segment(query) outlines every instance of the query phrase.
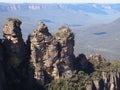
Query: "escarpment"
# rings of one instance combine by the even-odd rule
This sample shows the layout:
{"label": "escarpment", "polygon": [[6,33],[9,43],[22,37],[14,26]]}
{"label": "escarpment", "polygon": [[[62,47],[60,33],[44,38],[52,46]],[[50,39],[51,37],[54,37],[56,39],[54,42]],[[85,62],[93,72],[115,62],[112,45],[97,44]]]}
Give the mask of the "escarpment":
{"label": "escarpment", "polygon": [[53,35],[49,32],[48,28],[43,22],[39,23],[36,29],[30,34],[26,44],[23,39],[20,26],[22,22],[18,19],[10,18],[7,22],[3,27],[3,37],[4,37],[0,42],[0,90],[45,90],[43,89],[50,90],[62,90],[120,90],[120,62],[118,61],[108,61],[100,55],[93,55],[87,58],[84,54],[81,54],[76,57],[75,58],[74,51],[74,34],[70,28],[64,26],[60,28],[58,32],[54,35]]}

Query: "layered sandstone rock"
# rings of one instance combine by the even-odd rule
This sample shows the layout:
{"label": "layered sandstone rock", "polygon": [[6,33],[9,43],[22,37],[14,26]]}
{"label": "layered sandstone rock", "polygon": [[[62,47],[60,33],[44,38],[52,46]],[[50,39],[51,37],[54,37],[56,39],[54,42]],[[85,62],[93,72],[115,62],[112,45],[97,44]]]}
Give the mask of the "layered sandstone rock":
{"label": "layered sandstone rock", "polygon": [[34,78],[36,78],[41,84],[45,83],[45,79],[46,77],[45,73],[46,73],[50,76],[56,78],[56,79],[62,76],[63,77],[70,78],[72,75],[73,64],[72,62],[74,58],[73,50],[74,42],[74,36],[70,29],[66,27],[64,27],[60,28],[59,32],[54,36],[51,35],[48,31],[48,29],[46,25],[42,22],[38,25],[38,26],[36,30],[34,30],[32,34],[30,36],[30,41],[31,57],[31,62],[33,63],[34,69]]}
{"label": "layered sandstone rock", "polygon": [[[15,86],[17,87],[18,82],[19,84],[22,83],[23,78],[22,80],[23,77],[24,79],[27,72],[25,67],[27,67],[26,62],[27,64],[27,53],[26,46],[22,38],[21,30],[20,25],[21,25],[21,21],[18,19],[14,19],[10,18],[12,19],[8,19],[7,23],[3,26],[3,33],[4,39],[3,46],[4,44],[5,56],[4,54],[5,58],[4,62],[5,64],[5,72],[7,79],[6,83],[11,85],[11,86],[15,87],[14,85],[15,84],[17,85]],[[10,87],[5,87],[8,88]],[[13,83],[14,83],[14,84],[11,84]]]}
{"label": "layered sandstone rock", "polygon": [[119,79],[120,73],[113,72],[107,73],[109,72],[102,72],[102,78],[100,79],[95,79],[93,80],[93,84],[94,84],[96,89],[99,90],[120,90],[120,86],[119,88],[120,82],[120,77]]}
{"label": "layered sandstone rock", "polygon": [[38,26],[36,30],[30,35],[30,41],[31,57],[31,62],[32,62],[35,69],[33,70],[35,70],[34,77],[35,78],[41,83],[44,84],[45,82],[45,73],[49,74],[50,75],[52,74],[53,68],[53,63],[55,63],[58,58],[57,59],[58,54],[57,47],[57,43],[54,39],[52,35],[48,32],[48,31],[47,27],[42,21]]}
{"label": "layered sandstone rock", "polygon": [[22,60],[23,62],[26,56],[26,47],[24,42],[22,38],[21,29],[20,30],[21,21],[18,19],[9,19],[5,25],[4,24],[3,31],[3,35],[5,39],[4,42],[4,46],[6,50],[6,53],[8,61],[7,61],[9,65],[14,66],[12,67],[16,67],[20,65],[21,62],[22,64]]}
{"label": "layered sandstone rock", "polygon": [[61,76],[66,78],[70,78],[72,76],[73,64],[73,60],[75,59],[74,56],[73,51],[74,53],[74,35],[71,31],[70,28],[66,27],[62,27],[58,29],[60,30],[55,34],[55,38],[59,44],[59,61],[60,59],[59,67],[60,67],[59,71]]}
{"label": "layered sandstone rock", "polygon": [[119,90],[120,88],[119,84],[120,86],[120,80],[119,76],[120,78],[120,73],[116,72],[112,72],[108,73],[106,72],[102,72],[102,74],[104,82],[104,87],[109,90]]}

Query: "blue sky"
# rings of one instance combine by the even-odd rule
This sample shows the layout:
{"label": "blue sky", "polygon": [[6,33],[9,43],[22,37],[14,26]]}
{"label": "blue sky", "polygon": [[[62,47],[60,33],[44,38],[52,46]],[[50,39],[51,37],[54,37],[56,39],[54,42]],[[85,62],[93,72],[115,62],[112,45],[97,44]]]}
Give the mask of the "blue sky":
{"label": "blue sky", "polygon": [[0,0],[0,2],[13,3],[120,3],[120,0]]}

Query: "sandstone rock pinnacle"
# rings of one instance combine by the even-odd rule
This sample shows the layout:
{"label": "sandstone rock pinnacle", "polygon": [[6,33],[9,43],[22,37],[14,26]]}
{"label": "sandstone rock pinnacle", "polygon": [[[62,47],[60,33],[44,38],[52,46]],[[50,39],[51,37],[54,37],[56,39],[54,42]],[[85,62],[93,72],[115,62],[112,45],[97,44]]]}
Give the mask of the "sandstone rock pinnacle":
{"label": "sandstone rock pinnacle", "polygon": [[62,27],[59,32],[55,35],[53,36],[49,33],[46,25],[42,22],[40,22],[36,30],[34,30],[32,34],[30,36],[30,40],[31,58],[31,62],[33,63],[34,69],[34,78],[35,78],[43,84],[44,83],[45,83],[46,74],[45,73],[50,76],[56,78],[56,79],[62,76],[63,77],[65,77],[70,78],[72,75],[72,68],[73,70],[72,64],[73,64],[72,62],[74,58],[73,50],[74,42],[74,36],[70,29],[66,27]]}
{"label": "sandstone rock pinnacle", "polygon": [[[8,19],[7,23],[3,26],[3,30],[4,42],[3,42],[5,53],[5,62],[4,60],[5,66],[4,65],[5,69],[6,73],[5,72],[7,79],[6,84],[11,84],[12,82],[14,86],[14,84],[16,85],[24,82],[22,78],[25,78],[26,76],[26,74],[27,72],[25,67],[27,67],[26,62],[27,64],[27,51],[26,46],[23,40],[20,26],[21,25],[21,21],[19,19],[15,19],[9,18],[11,19]],[[10,87],[5,87],[8,88]]]}
{"label": "sandstone rock pinnacle", "polygon": [[73,63],[74,57],[74,53],[73,55],[74,49],[74,35],[71,31],[70,28],[66,27],[62,27],[58,29],[60,30],[55,34],[55,38],[59,44],[59,50],[60,48],[59,53],[59,57],[60,55],[59,59],[60,61],[59,66],[61,69],[59,71],[62,77],[69,78],[72,76]]}
{"label": "sandstone rock pinnacle", "polygon": [[53,66],[52,68],[54,62],[57,60],[58,51],[57,50],[57,46],[56,48],[57,43],[54,39],[52,35],[48,32],[47,26],[42,22],[40,23],[39,24],[36,30],[34,31],[33,32],[30,36],[30,41],[31,57],[31,61],[34,67],[35,67],[34,71],[35,69],[34,78],[35,78],[43,84],[45,83],[45,72],[49,75],[51,75],[53,70]]}

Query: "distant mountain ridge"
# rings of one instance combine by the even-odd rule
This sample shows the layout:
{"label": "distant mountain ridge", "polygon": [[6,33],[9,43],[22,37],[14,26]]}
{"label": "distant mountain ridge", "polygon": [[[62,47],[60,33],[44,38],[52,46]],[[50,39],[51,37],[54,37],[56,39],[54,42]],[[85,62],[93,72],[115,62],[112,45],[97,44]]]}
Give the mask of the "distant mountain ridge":
{"label": "distant mountain ridge", "polygon": [[109,10],[113,11],[114,12],[120,12],[120,4],[97,4],[93,3],[83,4],[33,4],[35,3],[31,4],[30,3],[16,4],[2,3],[0,3],[0,11],[4,12],[9,11],[25,10],[34,10],[49,9],[64,9],[77,11],[81,11],[93,13],[102,14],[107,14]]}

